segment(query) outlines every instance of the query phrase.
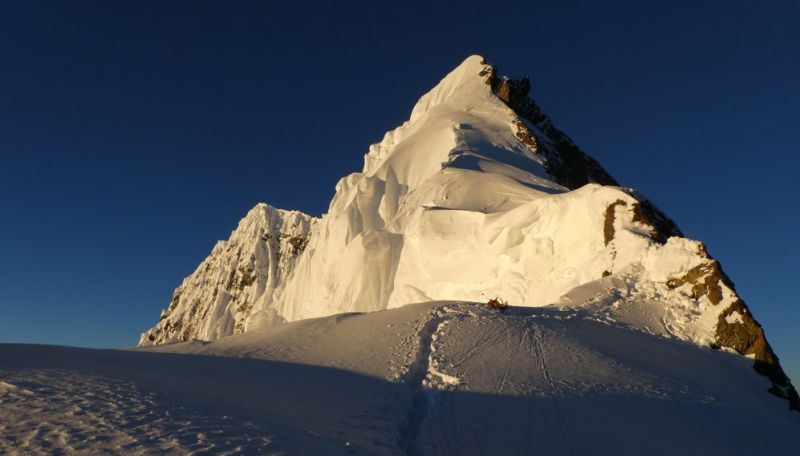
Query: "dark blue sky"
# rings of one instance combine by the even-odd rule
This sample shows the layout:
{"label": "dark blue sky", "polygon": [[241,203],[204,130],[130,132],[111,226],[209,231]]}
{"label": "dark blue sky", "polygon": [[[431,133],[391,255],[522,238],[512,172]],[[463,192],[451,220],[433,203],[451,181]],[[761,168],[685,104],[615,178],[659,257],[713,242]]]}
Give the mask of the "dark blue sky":
{"label": "dark blue sky", "polygon": [[338,178],[361,168],[363,153],[388,130],[406,120],[415,101],[467,55],[478,52],[513,76],[531,75],[534,96],[554,121],[625,185],[637,187],[657,202],[691,237],[703,240],[734,280],[793,377],[800,380],[800,309],[797,305],[798,216],[796,199],[800,194],[797,118],[800,111],[800,8],[798,2],[668,2],[656,7],[640,2],[456,2],[333,4],[338,2],[199,2],[73,2],[20,0],[0,3],[0,340],[108,347],[132,346],[168,303],[172,290],[257,201],[320,215],[326,208]]}

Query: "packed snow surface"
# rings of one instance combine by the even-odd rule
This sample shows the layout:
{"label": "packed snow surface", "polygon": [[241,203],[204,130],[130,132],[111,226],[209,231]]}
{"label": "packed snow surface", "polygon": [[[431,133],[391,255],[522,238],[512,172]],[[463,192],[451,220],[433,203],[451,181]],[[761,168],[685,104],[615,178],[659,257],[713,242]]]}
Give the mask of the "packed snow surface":
{"label": "packed snow surface", "polygon": [[128,351],[0,344],[0,454],[92,453],[179,454],[210,452],[222,454],[363,454],[367,455],[488,454],[761,454],[789,452],[800,429],[800,418],[786,409],[785,401],[764,393],[770,382],[752,370],[744,357],[643,333],[599,314],[594,308],[511,308],[504,313],[477,302],[430,302],[367,314],[351,313],[276,325],[211,342],[186,342]]}

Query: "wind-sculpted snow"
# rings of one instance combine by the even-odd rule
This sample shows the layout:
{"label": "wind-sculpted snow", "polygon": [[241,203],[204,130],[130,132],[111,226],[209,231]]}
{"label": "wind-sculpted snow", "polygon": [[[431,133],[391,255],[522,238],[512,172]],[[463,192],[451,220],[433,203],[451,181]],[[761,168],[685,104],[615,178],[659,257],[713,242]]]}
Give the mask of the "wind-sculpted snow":
{"label": "wind-sculpted snow", "polygon": [[[245,329],[284,320],[289,321],[351,311],[373,311],[431,299],[458,299],[479,300],[498,293],[520,305],[533,306],[548,304],[575,286],[595,279],[612,266],[611,256],[604,252],[599,230],[607,204],[621,198],[633,204],[635,200],[619,189],[595,185],[570,191],[545,172],[543,157],[516,136],[517,115],[494,93],[481,74],[487,66],[475,55],[464,62],[416,105],[409,121],[387,135],[381,143],[372,146],[366,156],[364,170],[341,179],[327,214],[309,231],[299,233],[309,241],[306,250],[281,272],[265,296],[248,297],[247,303],[232,307],[217,304],[237,297],[228,291],[229,275],[252,267],[247,252],[240,254],[238,248],[258,252],[259,231],[240,226],[225,247],[236,254],[220,260],[219,248],[175,294],[183,302],[194,302],[188,293],[205,295],[207,311],[186,305],[183,313],[166,310],[166,322],[142,336],[142,345],[176,340],[213,339]],[[210,262],[214,280],[199,277]],[[247,227],[252,213],[242,221]]]}
{"label": "wind-sculpted snow", "polygon": [[369,148],[362,171],[340,179],[327,213],[318,219],[261,205],[245,217],[227,242],[221,242],[193,275],[183,281],[157,326],[142,335],[140,346],[182,340],[213,340],[279,323],[350,312],[369,312],[438,300],[484,301],[499,296],[516,306],[538,307],[556,304],[569,308],[596,307],[595,318],[618,322],[642,332],[730,350],[753,357],[756,370],[771,379],[771,393],[789,400],[791,407],[800,410],[800,399],[783,372],[762,330],[721,269],[701,243],[684,238],[674,222],[634,190],[618,187],[612,176],[561,132],[528,95],[531,83],[503,78],[479,56],[470,56],[417,102],[408,120]]}

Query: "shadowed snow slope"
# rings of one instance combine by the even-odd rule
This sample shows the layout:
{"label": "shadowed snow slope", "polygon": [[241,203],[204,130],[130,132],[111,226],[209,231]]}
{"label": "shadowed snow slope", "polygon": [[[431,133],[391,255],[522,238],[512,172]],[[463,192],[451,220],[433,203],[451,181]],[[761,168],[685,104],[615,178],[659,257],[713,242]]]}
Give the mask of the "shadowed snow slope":
{"label": "shadowed snow slope", "polygon": [[787,411],[785,401],[764,393],[771,382],[755,372],[741,356],[652,335],[601,318],[592,308],[510,308],[505,314],[478,303],[432,302],[364,314],[345,314],[276,325],[210,342],[186,342],[126,351],[0,344],[0,452],[29,454],[61,452],[146,454],[210,451],[231,454],[521,454],[760,454],[792,451],[800,423],[800,415]]}

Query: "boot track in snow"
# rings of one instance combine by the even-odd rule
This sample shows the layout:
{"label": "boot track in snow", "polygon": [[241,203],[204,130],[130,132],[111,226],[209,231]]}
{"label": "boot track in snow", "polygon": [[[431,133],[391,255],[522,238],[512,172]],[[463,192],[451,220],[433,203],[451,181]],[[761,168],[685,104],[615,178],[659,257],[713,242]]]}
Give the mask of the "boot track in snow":
{"label": "boot track in snow", "polygon": [[407,456],[413,456],[417,454],[418,437],[430,406],[429,391],[425,390],[424,383],[430,367],[430,357],[432,350],[433,336],[440,324],[444,320],[444,316],[439,313],[439,308],[433,308],[430,317],[421,327],[418,332],[418,347],[415,359],[406,374],[405,383],[409,386],[411,395],[411,403],[407,413],[405,424],[400,430],[398,437],[398,444]]}

